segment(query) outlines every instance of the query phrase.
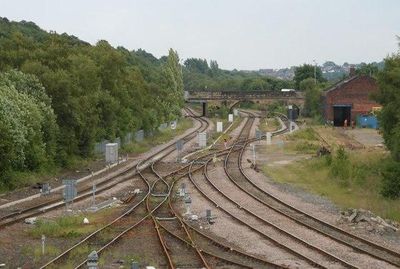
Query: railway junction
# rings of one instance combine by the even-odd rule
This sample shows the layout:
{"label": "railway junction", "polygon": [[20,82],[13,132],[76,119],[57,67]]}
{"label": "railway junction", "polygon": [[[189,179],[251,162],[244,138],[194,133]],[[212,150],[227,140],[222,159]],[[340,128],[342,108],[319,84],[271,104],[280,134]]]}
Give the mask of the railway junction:
{"label": "railway junction", "polygon": [[[273,184],[258,169],[263,156],[257,149],[270,146],[272,140],[278,147],[286,135],[299,127],[289,128],[292,124],[286,116],[281,114],[273,115],[279,125],[267,134],[260,134],[259,127],[263,118],[258,111],[241,110],[233,122],[227,123],[223,133],[215,135],[215,121],[205,117],[200,117],[191,109],[186,109],[184,113],[193,120],[193,127],[164,145],[159,146],[137,158],[125,158],[115,165],[97,173],[90,174],[76,184],[77,192],[72,205],[66,211],[62,188],[53,189],[50,195],[38,195],[1,203],[0,208],[0,235],[1,245],[0,262],[4,268],[147,268],[255,268],[400,268],[400,246],[383,238],[355,232],[349,227],[337,223],[337,214],[315,201],[311,202],[284,191]],[[206,147],[200,148],[198,144],[199,133],[208,132],[208,142]],[[90,211],[94,204],[98,206],[95,210]],[[27,224],[25,220],[32,220],[32,224]],[[178,157],[185,161],[177,162]]]}

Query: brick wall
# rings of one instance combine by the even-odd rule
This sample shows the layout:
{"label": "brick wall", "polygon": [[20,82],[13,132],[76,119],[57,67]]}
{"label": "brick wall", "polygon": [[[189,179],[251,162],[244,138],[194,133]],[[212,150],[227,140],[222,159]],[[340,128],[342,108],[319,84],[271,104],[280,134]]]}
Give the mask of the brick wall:
{"label": "brick wall", "polygon": [[333,105],[352,105],[351,114],[352,120],[356,120],[357,115],[366,113],[371,111],[372,107],[376,107],[381,105],[370,99],[369,95],[378,91],[378,87],[376,81],[372,78],[368,76],[360,76],[349,80],[347,83],[339,83],[336,88],[330,89],[326,94],[325,98],[324,111],[325,119],[332,121],[333,119]]}

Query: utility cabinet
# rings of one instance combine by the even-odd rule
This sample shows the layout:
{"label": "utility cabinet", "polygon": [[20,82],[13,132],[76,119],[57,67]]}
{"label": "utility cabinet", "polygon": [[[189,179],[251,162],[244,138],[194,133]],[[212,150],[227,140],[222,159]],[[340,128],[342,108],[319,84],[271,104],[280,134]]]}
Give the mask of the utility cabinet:
{"label": "utility cabinet", "polygon": [[114,163],[118,162],[118,143],[109,143],[107,144],[106,145],[105,158],[107,163]]}

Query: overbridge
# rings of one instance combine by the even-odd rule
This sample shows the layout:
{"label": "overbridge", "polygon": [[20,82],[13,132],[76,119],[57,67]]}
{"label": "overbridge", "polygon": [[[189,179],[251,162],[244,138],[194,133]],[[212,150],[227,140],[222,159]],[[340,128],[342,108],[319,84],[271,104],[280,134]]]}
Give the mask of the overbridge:
{"label": "overbridge", "polygon": [[185,98],[186,102],[197,103],[203,103],[203,115],[206,115],[207,104],[214,104],[219,105],[223,104],[231,108],[240,102],[250,102],[262,104],[266,104],[266,105],[280,101],[287,105],[295,105],[299,107],[303,107],[304,103],[304,96],[302,92],[294,91],[285,92],[279,91],[185,91]]}

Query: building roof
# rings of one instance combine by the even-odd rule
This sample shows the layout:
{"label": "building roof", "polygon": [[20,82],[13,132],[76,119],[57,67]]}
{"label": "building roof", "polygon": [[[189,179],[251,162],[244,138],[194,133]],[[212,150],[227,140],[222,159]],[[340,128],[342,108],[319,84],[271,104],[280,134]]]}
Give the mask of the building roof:
{"label": "building roof", "polygon": [[361,75],[356,75],[349,78],[346,78],[340,81],[328,88],[323,91],[323,93],[324,95],[330,92],[340,88],[345,85],[359,78],[366,77],[371,79],[375,79],[370,76]]}

